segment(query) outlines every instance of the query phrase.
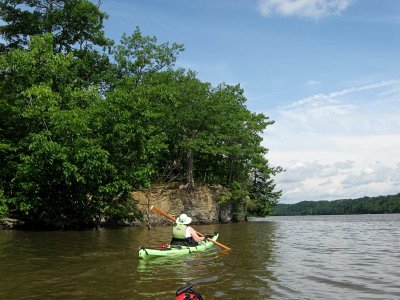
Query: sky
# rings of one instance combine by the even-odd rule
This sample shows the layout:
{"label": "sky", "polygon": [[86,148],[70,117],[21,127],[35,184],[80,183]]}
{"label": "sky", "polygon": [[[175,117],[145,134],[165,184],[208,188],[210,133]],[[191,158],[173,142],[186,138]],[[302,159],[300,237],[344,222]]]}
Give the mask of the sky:
{"label": "sky", "polygon": [[267,157],[271,166],[280,166],[286,170],[274,177],[277,190],[282,190],[281,203],[295,203],[305,200],[330,200],[394,194],[400,193],[400,1],[395,0],[165,0],[102,0],[100,8],[110,15],[105,24],[105,32],[108,37],[118,42],[123,33],[132,34],[137,25],[144,35],[155,36],[160,44],[165,42],[183,44],[186,50],[178,56],[176,66],[196,71],[199,79],[215,86],[223,82],[234,85],[240,84],[245,92],[247,108],[256,113],[262,113],[276,122],[264,132],[262,145],[269,149]]}

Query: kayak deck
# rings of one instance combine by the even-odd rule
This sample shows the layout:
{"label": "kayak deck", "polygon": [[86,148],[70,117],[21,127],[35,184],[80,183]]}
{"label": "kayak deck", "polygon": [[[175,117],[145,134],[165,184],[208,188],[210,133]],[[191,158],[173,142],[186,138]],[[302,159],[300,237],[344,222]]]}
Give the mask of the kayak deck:
{"label": "kayak deck", "polygon": [[[143,259],[153,257],[158,257],[173,256],[189,254],[191,253],[204,251],[209,248],[214,244],[212,241],[207,240],[199,242],[197,246],[174,245],[169,245],[166,247],[152,247],[148,248],[144,247],[139,247],[139,258]],[[219,234],[215,233],[211,240],[216,241],[218,238]]]}

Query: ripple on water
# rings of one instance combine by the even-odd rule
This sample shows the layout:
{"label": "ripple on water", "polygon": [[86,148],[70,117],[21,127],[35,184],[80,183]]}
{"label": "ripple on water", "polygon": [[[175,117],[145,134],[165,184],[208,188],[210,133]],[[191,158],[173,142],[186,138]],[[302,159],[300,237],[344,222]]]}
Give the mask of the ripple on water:
{"label": "ripple on water", "polygon": [[290,220],[277,218],[276,221],[279,225],[278,230],[283,233],[279,235],[284,238],[284,242],[276,243],[278,246],[276,260],[271,266],[274,274],[280,280],[272,288],[276,295],[284,294],[287,299],[296,299],[295,294],[289,295],[288,289],[300,292],[302,296],[296,295],[302,299],[313,299],[317,298],[330,299],[339,299],[343,297],[347,299],[396,299],[400,292],[400,283],[398,279],[400,274],[399,245],[399,233],[398,226],[400,219],[400,215],[387,215],[383,216],[370,215],[366,216],[325,216],[316,218],[310,217],[298,217]]}
{"label": "ripple on water", "polygon": [[158,227],[153,230],[139,228],[75,232],[0,232],[0,278],[0,299],[7,299],[138,299],[172,299],[177,287],[192,283],[208,299],[350,299],[354,300],[369,299],[400,299],[400,233],[399,229],[400,215],[366,215],[360,216],[274,217],[253,222],[235,224],[195,226],[198,231],[205,233],[220,231],[221,242],[231,247],[233,251],[225,252],[215,246],[208,251],[174,259],[138,260],[137,250],[140,245],[157,245],[170,239],[171,227]]}

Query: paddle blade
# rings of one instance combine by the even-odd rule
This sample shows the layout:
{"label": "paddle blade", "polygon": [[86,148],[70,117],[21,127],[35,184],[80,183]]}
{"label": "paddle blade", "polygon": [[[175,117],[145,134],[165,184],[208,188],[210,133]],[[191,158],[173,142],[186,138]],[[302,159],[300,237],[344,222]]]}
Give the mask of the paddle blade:
{"label": "paddle blade", "polygon": [[213,240],[209,238],[207,238],[207,240],[212,242],[222,248],[226,250],[230,250],[232,249],[228,247],[223,244]]}
{"label": "paddle blade", "polygon": [[177,220],[172,216],[168,214],[160,209],[154,206],[151,206],[150,210],[159,214],[173,221],[174,222]]}

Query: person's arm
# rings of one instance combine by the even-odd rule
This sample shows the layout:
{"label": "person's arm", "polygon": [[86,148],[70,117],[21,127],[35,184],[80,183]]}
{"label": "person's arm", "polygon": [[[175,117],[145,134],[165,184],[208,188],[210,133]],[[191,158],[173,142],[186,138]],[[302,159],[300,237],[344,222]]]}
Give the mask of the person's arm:
{"label": "person's arm", "polygon": [[196,242],[199,242],[204,240],[205,238],[204,236],[200,237],[192,227],[189,227],[189,231],[193,240]]}

